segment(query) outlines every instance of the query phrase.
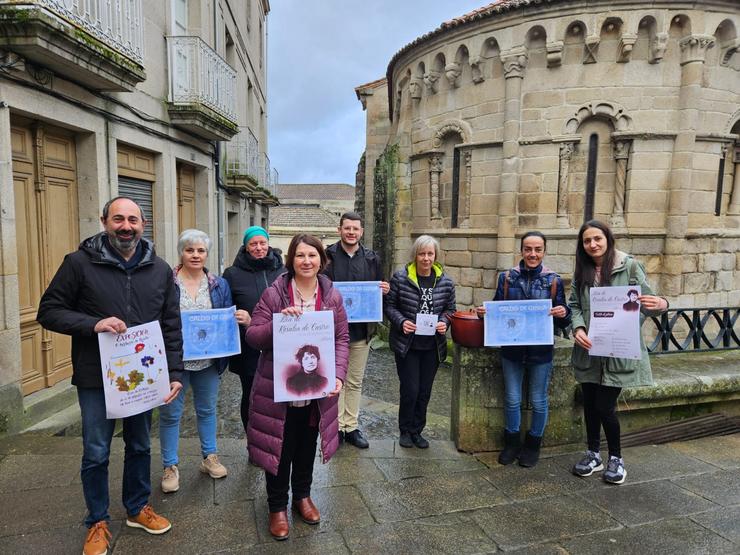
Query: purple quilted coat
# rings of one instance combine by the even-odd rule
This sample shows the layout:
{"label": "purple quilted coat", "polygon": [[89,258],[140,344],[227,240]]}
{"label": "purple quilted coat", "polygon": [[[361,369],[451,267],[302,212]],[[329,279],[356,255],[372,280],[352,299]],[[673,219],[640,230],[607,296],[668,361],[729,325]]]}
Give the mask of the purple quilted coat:
{"label": "purple quilted coat", "polygon": [[[261,352],[251,393],[249,419],[247,432],[249,457],[251,461],[273,475],[277,475],[282,447],[287,403],[273,401],[273,344],[272,321],[273,313],[278,313],[290,305],[288,286],[291,280],[286,273],[277,278],[271,286],[264,291],[252,314],[252,319],[246,334],[248,344]],[[321,309],[334,311],[336,377],[345,382],[349,355],[349,339],[347,318],[340,293],[333,288],[331,280],[325,276],[318,275],[321,291]],[[323,463],[328,462],[338,448],[338,396],[318,399],[320,443]]]}

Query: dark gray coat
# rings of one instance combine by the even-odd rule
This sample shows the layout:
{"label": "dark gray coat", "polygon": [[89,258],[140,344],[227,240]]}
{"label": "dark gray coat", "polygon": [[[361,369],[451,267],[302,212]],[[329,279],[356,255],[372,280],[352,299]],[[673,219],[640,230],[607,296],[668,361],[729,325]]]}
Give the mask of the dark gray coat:
{"label": "dark gray coat", "polygon": [[[393,276],[390,282],[390,290],[385,299],[385,314],[391,324],[389,337],[390,347],[396,353],[405,356],[411,347],[414,334],[404,334],[402,327],[405,320],[415,322],[421,299],[421,290],[418,283],[415,263],[411,262],[405,269],[397,271]],[[455,289],[453,281],[444,274],[441,264],[435,263],[432,269],[436,277],[433,294],[433,309],[441,321],[445,322],[449,328],[450,322],[449,317],[456,310]],[[447,357],[447,341],[445,335],[436,332],[435,336],[439,361],[443,362]]]}

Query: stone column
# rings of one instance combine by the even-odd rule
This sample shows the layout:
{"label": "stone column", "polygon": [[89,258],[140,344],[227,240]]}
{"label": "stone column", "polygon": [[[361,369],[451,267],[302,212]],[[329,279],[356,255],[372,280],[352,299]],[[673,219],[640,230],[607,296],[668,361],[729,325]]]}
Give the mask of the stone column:
{"label": "stone column", "polygon": [[440,178],[443,168],[441,154],[437,153],[433,153],[430,159],[430,187],[431,217],[432,220],[441,220],[439,190]]}
{"label": "stone column", "polygon": [[560,143],[559,168],[558,195],[557,202],[557,214],[556,223],[558,228],[570,228],[568,215],[569,175],[569,170],[570,164],[575,147],[575,143],[571,142]]}
{"label": "stone column", "polygon": [[13,432],[18,430],[23,417],[23,399],[21,389],[22,367],[22,356],[21,349],[18,277],[18,261],[16,243],[15,199],[13,181],[10,112],[8,106],[4,101],[0,101],[0,205],[2,209],[0,213],[0,432]]}
{"label": "stone column", "polygon": [[497,267],[501,269],[509,267],[512,255],[516,250],[515,236],[517,221],[517,195],[519,188],[520,161],[519,154],[519,141],[521,118],[521,86],[527,61],[526,50],[521,47],[509,51],[502,55],[505,81],[505,96],[502,168],[497,236]]}
{"label": "stone column", "polygon": [[687,226],[693,170],[693,162],[702,88],[702,77],[706,51],[714,45],[714,37],[707,35],[691,35],[679,40],[681,52],[681,84],[679,92],[679,113],[677,134],[675,139],[671,166],[668,211],[666,222],[666,240],[660,294],[676,296],[682,292],[682,258]]}
{"label": "stone column", "polygon": [[470,210],[472,190],[472,150],[466,150],[462,152],[465,171],[464,176],[463,199],[464,197],[463,209],[461,210],[459,227],[464,228],[468,228],[470,225]]}
{"label": "stone column", "polygon": [[738,156],[738,151],[740,150],[740,146],[736,146],[730,145],[729,149],[730,153],[728,157],[729,161],[726,160],[726,164],[729,163],[734,164],[733,178],[733,182],[729,206],[728,209],[728,213],[735,215],[740,214],[740,159]]}
{"label": "stone column", "polygon": [[611,227],[618,229],[624,229],[626,225],[624,217],[624,209],[626,190],[627,169],[629,156],[630,142],[625,140],[614,140],[614,157],[616,161],[616,172],[614,196],[614,202],[610,222]]}

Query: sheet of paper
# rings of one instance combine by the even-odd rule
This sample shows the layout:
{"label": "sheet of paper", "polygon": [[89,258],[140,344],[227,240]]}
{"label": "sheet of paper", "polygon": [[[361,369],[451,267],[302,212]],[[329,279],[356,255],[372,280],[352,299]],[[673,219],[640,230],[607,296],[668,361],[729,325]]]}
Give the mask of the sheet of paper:
{"label": "sheet of paper", "polygon": [[349,323],[370,322],[379,322],[383,320],[383,310],[382,291],[380,287],[381,282],[377,281],[354,281],[352,282],[334,282],[333,285],[335,289],[339,290],[343,298],[344,307],[347,314]]}
{"label": "sheet of paper", "polygon": [[415,335],[433,336],[436,332],[436,326],[438,322],[438,315],[434,314],[427,314],[417,313],[416,318],[416,328]]}
{"label": "sheet of paper", "polygon": [[224,357],[239,354],[241,349],[238,325],[235,316],[236,306],[220,309],[181,311],[184,360],[189,361]]}
{"label": "sheet of paper", "polygon": [[107,419],[123,418],[141,413],[163,404],[163,400],[169,393],[169,373],[163,338],[159,321],[128,328],[123,334],[103,333],[98,334],[106,408]]}
{"label": "sheet of paper", "polygon": [[551,299],[543,300],[494,301],[485,302],[484,333],[484,346],[552,345],[554,341],[553,332],[553,318],[549,313],[552,307]]}
{"label": "sheet of paper", "polygon": [[336,383],[334,316],[333,311],[309,311],[297,317],[278,313],[273,315],[273,370],[274,398],[275,402],[305,400],[326,397],[328,393],[334,390]]}
{"label": "sheet of paper", "polygon": [[637,299],[641,294],[641,288],[637,286],[613,286],[590,288],[590,320],[588,336],[592,344],[589,354],[593,356],[598,356],[639,360],[642,356],[640,345],[640,305]]}

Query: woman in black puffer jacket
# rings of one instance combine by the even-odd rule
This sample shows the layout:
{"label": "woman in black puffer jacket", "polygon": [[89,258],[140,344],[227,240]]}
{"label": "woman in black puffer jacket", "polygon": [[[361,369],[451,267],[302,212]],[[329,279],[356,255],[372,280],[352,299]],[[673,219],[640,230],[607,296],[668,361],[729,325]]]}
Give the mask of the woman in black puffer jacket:
{"label": "woman in black puffer jacket", "polygon": [[249,400],[260,351],[251,348],[246,341],[246,328],[251,321],[251,315],[264,290],[268,288],[277,277],[286,271],[280,250],[269,247],[269,236],[266,230],[259,226],[252,226],[244,232],[243,246],[239,249],[232,266],[225,270],[223,276],[230,286],[233,300],[237,308],[236,317],[242,327],[241,338],[241,354],[231,357],[229,370],[240,377],[242,387],[241,418],[246,433],[249,411]]}
{"label": "woman in black puffer jacket", "polygon": [[[430,443],[421,435],[426,423],[426,413],[435,376],[440,363],[447,358],[447,347],[446,332],[449,326],[449,317],[455,310],[455,287],[451,279],[444,274],[442,265],[436,261],[439,254],[439,243],[431,235],[421,235],[412,246],[413,259],[404,269],[395,273],[390,283],[390,290],[386,298],[385,313],[390,322],[390,347],[394,352],[400,384],[399,421],[400,437],[399,444],[403,447],[427,448]],[[437,315],[437,321],[433,335],[424,335],[417,333],[417,314]]]}

